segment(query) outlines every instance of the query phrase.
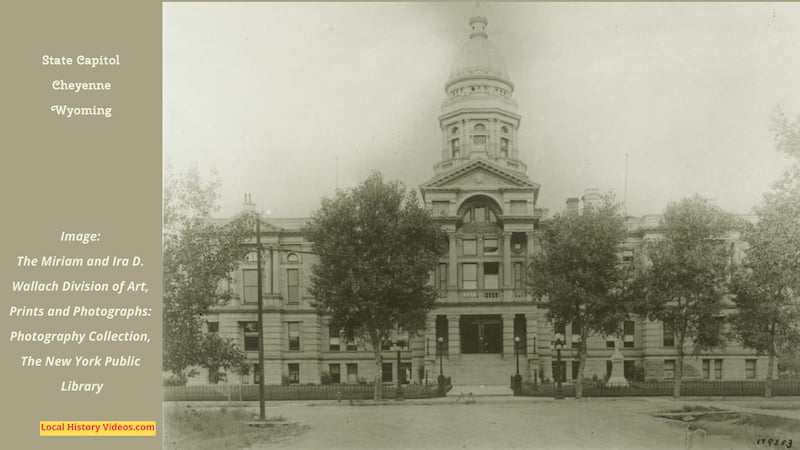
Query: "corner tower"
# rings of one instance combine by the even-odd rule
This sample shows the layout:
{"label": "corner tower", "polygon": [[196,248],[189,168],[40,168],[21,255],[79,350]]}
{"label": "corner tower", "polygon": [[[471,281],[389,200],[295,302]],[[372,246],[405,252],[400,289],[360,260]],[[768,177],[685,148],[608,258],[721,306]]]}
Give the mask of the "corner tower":
{"label": "corner tower", "polygon": [[470,31],[469,38],[457,55],[452,66],[450,76],[445,85],[446,98],[442,105],[442,113],[439,118],[442,140],[441,159],[434,169],[438,173],[466,164],[474,159],[483,159],[515,172],[526,172],[526,167],[519,159],[517,132],[521,119],[517,112],[517,105],[512,97],[514,86],[509,76],[502,55],[490,41],[486,29],[489,22],[484,13],[477,6],[469,20]]}

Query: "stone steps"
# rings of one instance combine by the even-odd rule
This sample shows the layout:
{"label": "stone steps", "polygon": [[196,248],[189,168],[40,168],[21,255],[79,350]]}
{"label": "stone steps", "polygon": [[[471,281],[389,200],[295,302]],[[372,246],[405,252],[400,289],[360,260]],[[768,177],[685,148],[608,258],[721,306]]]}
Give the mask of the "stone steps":
{"label": "stone steps", "polygon": [[453,358],[445,361],[445,374],[452,377],[453,384],[456,386],[504,386],[508,387],[510,384],[510,378],[515,372],[515,362],[513,358],[504,358],[498,354],[480,354],[474,355],[468,354]]}

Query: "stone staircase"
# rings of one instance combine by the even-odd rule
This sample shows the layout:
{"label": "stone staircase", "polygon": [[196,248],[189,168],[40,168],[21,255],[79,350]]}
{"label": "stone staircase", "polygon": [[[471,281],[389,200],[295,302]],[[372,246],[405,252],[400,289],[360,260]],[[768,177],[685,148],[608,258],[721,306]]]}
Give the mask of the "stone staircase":
{"label": "stone staircase", "polygon": [[[501,354],[463,354],[459,356],[444,360],[444,369],[445,375],[452,377],[453,386],[501,386],[506,388],[510,394],[510,378],[515,372],[516,368],[514,357],[503,358]],[[474,396],[478,393],[473,391]]]}

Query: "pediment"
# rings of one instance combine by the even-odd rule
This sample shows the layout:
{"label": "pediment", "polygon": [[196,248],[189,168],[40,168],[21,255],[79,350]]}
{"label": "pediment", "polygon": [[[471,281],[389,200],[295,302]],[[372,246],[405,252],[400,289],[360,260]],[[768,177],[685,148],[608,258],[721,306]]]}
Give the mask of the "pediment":
{"label": "pediment", "polygon": [[463,188],[492,189],[516,188],[521,189],[538,189],[539,185],[533,182],[526,177],[513,174],[482,160],[478,160],[439,175],[420,186],[421,189]]}

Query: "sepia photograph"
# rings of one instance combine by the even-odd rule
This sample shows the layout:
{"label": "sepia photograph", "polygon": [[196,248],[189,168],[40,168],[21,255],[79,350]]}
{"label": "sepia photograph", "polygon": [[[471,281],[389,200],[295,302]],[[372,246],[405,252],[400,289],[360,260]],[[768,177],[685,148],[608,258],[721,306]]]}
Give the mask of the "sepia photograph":
{"label": "sepia photograph", "polygon": [[800,438],[800,13],[798,3],[361,2],[357,3],[165,2],[163,7],[163,449],[643,449],[732,449],[791,448]]}

